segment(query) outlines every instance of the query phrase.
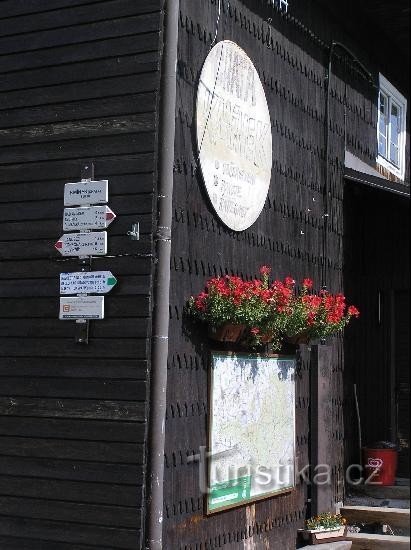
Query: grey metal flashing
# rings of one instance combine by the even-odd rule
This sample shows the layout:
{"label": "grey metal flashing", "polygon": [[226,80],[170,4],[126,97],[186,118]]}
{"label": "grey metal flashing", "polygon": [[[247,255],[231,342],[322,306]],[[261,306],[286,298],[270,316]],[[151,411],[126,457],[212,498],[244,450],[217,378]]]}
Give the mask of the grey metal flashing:
{"label": "grey metal flashing", "polygon": [[409,184],[401,184],[393,182],[381,177],[377,177],[363,172],[359,172],[350,168],[346,168],[344,174],[344,178],[349,181],[353,181],[357,183],[361,184],[400,195],[406,198],[410,198],[410,189]]}
{"label": "grey metal flashing", "polygon": [[344,176],[346,180],[352,181],[369,186],[401,195],[406,197],[410,197],[410,187],[409,182],[401,183],[393,182],[384,177],[375,169],[347,150],[345,153],[345,169]]}

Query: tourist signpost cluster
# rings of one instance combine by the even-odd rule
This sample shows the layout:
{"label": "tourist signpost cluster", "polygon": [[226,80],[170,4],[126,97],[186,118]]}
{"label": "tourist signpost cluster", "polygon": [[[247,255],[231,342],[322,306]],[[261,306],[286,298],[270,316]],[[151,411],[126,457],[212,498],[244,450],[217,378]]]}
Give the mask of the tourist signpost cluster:
{"label": "tourist signpost cluster", "polygon": [[94,256],[107,256],[108,235],[106,230],[116,217],[115,213],[107,206],[108,198],[108,180],[95,181],[91,179],[84,179],[78,183],[66,183],[64,193],[64,201],[63,230],[69,232],[63,234],[54,246],[63,257],[76,257],[83,261],[82,272],[60,273],[60,320],[74,320],[78,323],[84,324],[91,320],[99,320],[104,319],[104,295],[109,293],[117,283],[116,277],[109,271],[91,271],[91,261]]}

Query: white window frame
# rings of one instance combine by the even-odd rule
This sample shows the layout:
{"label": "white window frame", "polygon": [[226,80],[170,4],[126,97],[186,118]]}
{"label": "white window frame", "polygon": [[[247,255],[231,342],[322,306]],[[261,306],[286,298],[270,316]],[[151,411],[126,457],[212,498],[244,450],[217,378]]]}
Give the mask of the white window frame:
{"label": "white window frame", "polygon": [[272,5],[273,7],[277,7],[281,10],[279,11],[283,11],[287,13],[289,8],[289,0],[269,0],[269,2],[268,3]]}
{"label": "white window frame", "polygon": [[280,9],[286,12],[288,12],[289,7],[289,3],[288,0],[280,0]]}
{"label": "white window frame", "polygon": [[[378,98],[378,119],[377,134],[378,152],[377,163],[403,181],[405,178],[405,160],[406,138],[406,129],[407,99],[381,74],[379,75],[380,87]],[[387,158],[379,154],[380,120],[381,116],[380,107],[380,95],[381,91],[388,99],[388,110],[389,118],[391,115],[391,105],[393,101],[400,108],[400,126],[398,148],[399,161],[398,166],[389,160],[391,142],[390,139],[390,133],[391,125],[389,121],[388,125],[387,148]]]}

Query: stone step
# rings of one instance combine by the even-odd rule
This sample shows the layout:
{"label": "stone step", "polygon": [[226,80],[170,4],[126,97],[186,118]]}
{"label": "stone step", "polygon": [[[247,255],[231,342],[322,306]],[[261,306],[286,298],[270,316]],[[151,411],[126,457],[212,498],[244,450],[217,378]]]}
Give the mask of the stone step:
{"label": "stone step", "polygon": [[357,524],[361,523],[368,524],[378,523],[382,525],[389,525],[390,527],[409,528],[410,524],[410,509],[402,509],[382,507],[352,506],[344,506],[340,512],[343,517],[347,519],[348,524]]}
{"label": "stone step", "polygon": [[410,538],[406,537],[382,535],[370,534],[365,534],[361,533],[357,534],[349,533],[347,537],[349,541],[353,541],[352,550],[410,550]]}
{"label": "stone step", "polygon": [[[339,542],[329,543],[325,543],[320,546],[321,550],[351,550],[352,548],[352,542],[350,541],[341,541]],[[312,549],[312,545],[299,549],[302,550],[307,549]]]}
{"label": "stone step", "polygon": [[369,484],[365,484],[363,485],[351,486],[351,491],[360,494],[366,495],[373,498],[377,499],[392,500],[410,500],[410,488],[409,484],[398,484],[394,486],[385,486]]}

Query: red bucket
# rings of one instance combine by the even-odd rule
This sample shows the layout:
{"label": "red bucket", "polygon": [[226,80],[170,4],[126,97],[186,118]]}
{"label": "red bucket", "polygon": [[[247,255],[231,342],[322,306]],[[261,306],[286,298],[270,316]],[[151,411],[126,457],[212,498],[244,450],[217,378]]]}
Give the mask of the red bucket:
{"label": "red bucket", "polygon": [[396,481],[396,477],[398,461],[398,454],[397,450],[389,449],[371,449],[367,448],[363,450],[364,465],[366,478],[370,484],[378,484],[382,486],[394,486]]}

